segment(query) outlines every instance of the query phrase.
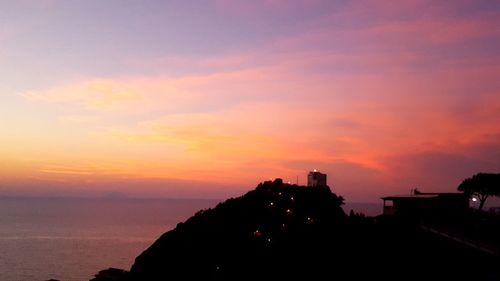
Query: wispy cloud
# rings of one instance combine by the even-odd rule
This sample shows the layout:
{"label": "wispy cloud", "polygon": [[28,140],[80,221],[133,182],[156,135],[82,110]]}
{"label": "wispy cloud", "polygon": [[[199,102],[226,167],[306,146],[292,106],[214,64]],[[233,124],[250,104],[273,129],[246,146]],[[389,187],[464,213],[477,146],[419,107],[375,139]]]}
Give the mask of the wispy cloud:
{"label": "wispy cloud", "polygon": [[59,118],[59,120],[63,122],[80,124],[91,123],[98,121],[98,117],[97,116],[87,115],[64,115]]}
{"label": "wispy cloud", "polygon": [[31,101],[45,102],[50,103],[75,103],[84,106],[85,108],[98,110],[101,109],[111,109],[120,106],[124,103],[129,103],[140,98],[139,94],[136,89],[127,86],[109,79],[96,79],[80,83],[58,86],[46,90],[36,91],[30,91],[20,94],[25,98]]}
{"label": "wispy cloud", "polygon": [[[253,19],[279,11],[277,17],[267,18],[263,24],[281,20],[289,25],[246,48],[228,48],[225,52],[199,53],[164,53],[130,56],[125,59],[130,68],[126,75],[84,76],[88,78],[24,92],[20,94],[34,108],[47,113],[45,127],[53,133],[48,140],[32,145],[32,152],[40,157],[52,153],[51,160],[61,165],[75,160],[80,166],[65,168],[53,168],[38,162],[29,169],[50,178],[95,176],[104,182],[107,177],[143,179],[212,181],[227,184],[251,183],[257,178],[278,176],[293,178],[315,163],[345,187],[344,192],[359,195],[366,185],[381,190],[395,189],[399,182],[419,176],[442,183],[448,179],[429,170],[457,161],[468,167],[494,167],[498,161],[485,157],[496,148],[500,119],[500,57],[494,46],[499,44],[498,11],[481,9],[463,15],[463,11],[473,4],[467,1],[448,3],[431,1],[371,2],[297,1],[292,4],[276,1],[252,3],[218,1],[215,6],[224,17]],[[457,177],[474,169],[464,169],[452,174]],[[303,7],[304,19],[293,21],[299,13]],[[319,7],[329,7],[323,12],[318,12]],[[54,149],[55,142],[63,144]]]}
{"label": "wispy cloud", "polygon": [[57,170],[43,169],[38,171],[42,173],[55,174],[74,175],[92,175],[92,172],[84,171],[66,170]]}

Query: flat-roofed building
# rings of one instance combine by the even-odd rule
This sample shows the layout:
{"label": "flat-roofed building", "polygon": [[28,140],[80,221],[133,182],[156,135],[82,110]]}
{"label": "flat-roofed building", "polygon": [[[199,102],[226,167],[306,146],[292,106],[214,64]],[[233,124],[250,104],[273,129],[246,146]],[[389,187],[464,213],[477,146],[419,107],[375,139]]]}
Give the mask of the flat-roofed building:
{"label": "flat-roofed building", "polygon": [[315,169],[308,174],[308,181],[307,185],[310,187],[327,187],[327,175],[320,172]]}

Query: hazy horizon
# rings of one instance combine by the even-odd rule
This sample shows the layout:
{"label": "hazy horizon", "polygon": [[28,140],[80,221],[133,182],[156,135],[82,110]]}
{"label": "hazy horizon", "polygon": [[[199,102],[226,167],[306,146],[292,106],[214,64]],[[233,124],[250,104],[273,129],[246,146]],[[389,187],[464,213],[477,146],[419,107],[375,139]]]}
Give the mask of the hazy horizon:
{"label": "hazy horizon", "polygon": [[338,0],[178,1],[131,1],[127,0],[91,1],[26,0],[0,2],[0,136],[0,196],[97,196],[116,192],[135,197],[226,198],[240,195],[269,178],[283,178],[285,182],[305,184],[307,172],[316,169],[328,174],[328,182],[334,192],[353,202],[377,202],[382,195],[408,194],[410,189],[438,192],[454,192],[461,181],[479,172],[500,172],[500,10],[500,1],[350,1]]}

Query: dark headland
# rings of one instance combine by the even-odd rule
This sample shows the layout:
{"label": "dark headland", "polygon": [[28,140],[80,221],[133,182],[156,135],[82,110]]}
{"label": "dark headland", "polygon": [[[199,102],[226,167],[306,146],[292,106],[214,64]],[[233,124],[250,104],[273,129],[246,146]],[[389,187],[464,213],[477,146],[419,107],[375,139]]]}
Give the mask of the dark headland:
{"label": "dark headland", "polygon": [[309,187],[285,184],[278,179],[259,184],[257,188],[238,198],[229,199],[214,208],[200,211],[186,221],[178,224],[176,228],[164,234],[138,257],[130,270],[111,269],[100,271],[92,281],[180,280],[380,280],[471,280],[500,280],[500,262],[497,253],[484,251],[480,248],[425,229],[416,220],[387,216],[372,218],[353,213],[346,215],[342,209],[343,198],[334,193],[327,187]]}

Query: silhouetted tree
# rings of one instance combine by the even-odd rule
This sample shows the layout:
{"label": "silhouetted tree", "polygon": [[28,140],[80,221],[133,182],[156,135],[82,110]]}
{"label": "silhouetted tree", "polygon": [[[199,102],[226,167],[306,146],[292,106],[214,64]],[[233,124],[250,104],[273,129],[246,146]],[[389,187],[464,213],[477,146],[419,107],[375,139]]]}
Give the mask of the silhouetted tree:
{"label": "silhouetted tree", "polygon": [[479,173],[470,178],[465,179],[458,187],[458,190],[461,191],[470,196],[476,196],[480,202],[479,206],[479,210],[482,210],[486,201],[489,196],[500,196],[500,174],[484,173]]}

